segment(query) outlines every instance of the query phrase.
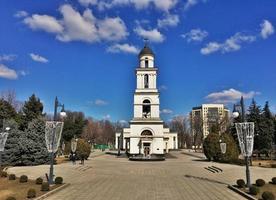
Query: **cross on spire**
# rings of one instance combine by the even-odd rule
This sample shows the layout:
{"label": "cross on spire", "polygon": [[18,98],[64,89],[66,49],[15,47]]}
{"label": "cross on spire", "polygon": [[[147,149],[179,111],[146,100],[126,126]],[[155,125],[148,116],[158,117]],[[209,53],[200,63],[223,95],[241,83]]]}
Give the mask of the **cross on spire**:
{"label": "cross on spire", "polygon": [[142,39],[144,40],[145,46],[148,46],[149,39],[147,38]]}

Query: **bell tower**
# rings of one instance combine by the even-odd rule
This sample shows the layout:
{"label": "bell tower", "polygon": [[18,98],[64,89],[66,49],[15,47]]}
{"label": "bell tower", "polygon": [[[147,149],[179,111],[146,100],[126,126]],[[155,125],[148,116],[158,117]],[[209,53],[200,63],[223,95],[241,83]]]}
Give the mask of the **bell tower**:
{"label": "bell tower", "polygon": [[153,52],[146,42],[146,44],[140,52],[138,57],[139,61],[139,65],[136,69],[136,74],[137,84],[134,96],[134,119],[142,119],[146,120],[147,119],[152,120],[156,119],[160,120],[159,111],[159,93],[157,87],[157,73],[158,69],[155,67],[154,62],[155,56]]}

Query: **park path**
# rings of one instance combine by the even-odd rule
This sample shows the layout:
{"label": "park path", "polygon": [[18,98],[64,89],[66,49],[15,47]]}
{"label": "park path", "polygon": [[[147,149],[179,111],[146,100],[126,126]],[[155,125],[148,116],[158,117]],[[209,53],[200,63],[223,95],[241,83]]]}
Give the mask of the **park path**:
{"label": "park path", "polygon": [[[113,200],[181,200],[209,200],[237,200],[243,198],[227,188],[227,184],[234,184],[238,178],[244,178],[244,167],[225,164],[220,164],[201,161],[197,158],[189,155],[182,154],[182,152],[172,152],[172,155],[178,158],[170,158],[163,162],[139,162],[129,161],[125,158],[117,158],[111,155],[105,155],[100,153],[95,157],[87,161],[84,166],[78,165],[73,166],[71,163],[66,163],[55,166],[55,175],[64,177],[64,181],[72,185],[47,198],[47,200],[104,200],[108,199]],[[27,174],[30,178],[34,178],[44,175],[48,170],[48,166],[37,166],[33,167],[15,167],[8,170],[18,175]],[[252,168],[254,180],[261,177],[268,181],[275,174],[275,170],[259,168]],[[211,173],[203,168],[212,165],[214,165],[223,169],[223,173]]]}

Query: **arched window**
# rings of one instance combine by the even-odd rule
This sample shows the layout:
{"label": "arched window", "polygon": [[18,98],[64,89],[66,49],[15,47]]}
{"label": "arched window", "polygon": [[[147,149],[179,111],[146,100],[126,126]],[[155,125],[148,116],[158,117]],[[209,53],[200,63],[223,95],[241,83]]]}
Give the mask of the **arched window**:
{"label": "arched window", "polygon": [[145,75],[144,76],[144,88],[149,88],[149,75],[147,74]]}
{"label": "arched window", "polygon": [[145,68],[148,68],[149,66],[149,62],[148,58],[145,58]]}
{"label": "arched window", "polygon": [[144,130],[141,134],[141,136],[152,136],[153,135],[151,131],[149,130]]}
{"label": "arched window", "polygon": [[143,118],[150,118],[151,116],[151,108],[150,101],[146,99],[146,100],[143,101]]}

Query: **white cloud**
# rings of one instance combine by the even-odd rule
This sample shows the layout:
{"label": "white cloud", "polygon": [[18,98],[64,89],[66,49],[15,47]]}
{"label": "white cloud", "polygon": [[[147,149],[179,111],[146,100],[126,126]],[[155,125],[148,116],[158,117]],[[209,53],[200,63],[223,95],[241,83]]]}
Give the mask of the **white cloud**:
{"label": "white cloud", "polygon": [[102,117],[104,120],[110,120],[111,119],[111,115],[109,114],[107,114]]}
{"label": "white cloud", "polygon": [[179,18],[178,15],[167,15],[166,18],[162,19],[158,19],[158,26],[159,28],[170,27],[177,26],[179,22]]}
{"label": "white cloud", "polygon": [[159,43],[164,41],[165,39],[165,38],[156,28],[154,29],[148,30],[144,29],[140,26],[138,26],[138,27],[134,29],[134,31],[135,33],[143,38],[147,38],[148,39],[152,42],[154,42]]}
{"label": "white cloud", "polygon": [[263,23],[260,24],[261,28],[261,36],[263,39],[267,39],[269,36],[273,35],[275,31],[274,32],[274,28],[272,24],[268,20],[264,20]]}
{"label": "white cloud", "polygon": [[86,7],[90,5],[97,5],[98,1],[96,0],[78,0],[80,4]]}
{"label": "white cloud", "polygon": [[184,6],[184,9],[187,10],[198,3],[198,0],[187,0],[187,1]]}
{"label": "white cloud", "polygon": [[107,48],[107,50],[108,52],[117,53],[123,52],[124,53],[138,54],[139,50],[138,48],[132,45],[126,43],[124,44],[115,44]]}
{"label": "white cloud", "polygon": [[124,124],[129,123],[125,120],[119,120],[120,125],[121,124]]}
{"label": "white cloud", "polygon": [[18,75],[16,71],[2,64],[0,64],[0,77],[3,78],[14,80],[18,78]]}
{"label": "white cloud", "polygon": [[17,56],[13,54],[2,54],[4,55],[0,55],[0,61],[14,61],[12,60],[16,59]]}
{"label": "white cloud", "polygon": [[163,85],[162,84],[159,88],[160,92],[162,90],[167,90],[169,88],[167,86]]}
{"label": "white cloud", "polygon": [[25,17],[29,15],[28,14],[26,11],[22,10],[21,11],[17,11],[14,15],[14,17],[19,18]]}
{"label": "white cloud", "polygon": [[208,95],[204,98],[208,99],[208,101],[215,103],[226,103],[224,104],[230,103],[234,103],[241,98],[242,95],[245,99],[250,99],[254,97],[255,96],[260,94],[259,92],[251,91],[247,93],[242,92],[232,88],[228,89],[230,90],[224,90],[219,92],[215,92]]}
{"label": "white cloud", "polygon": [[164,109],[160,110],[160,113],[163,114],[172,114],[174,112],[172,110],[168,109]]}
{"label": "white cloud", "polygon": [[50,61],[44,57],[37,54],[31,53],[29,54],[32,60],[37,62],[46,63]]}
{"label": "white cloud", "polygon": [[18,74],[22,76],[25,76],[29,74],[30,73],[23,70],[19,70],[21,71],[18,71]]}
{"label": "white cloud", "polygon": [[60,21],[59,21],[55,18],[51,16],[45,15],[41,15],[35,14],[30,17],[25,18],[23,22],[27,25],[33,30],[42,30],[51,33],[62,33],[63,29],[63,28]]}
{"label": "white cloud", "polygon": [[108,9],[119,6],[133,6],[137,9],[139,10],[141,9],[145,9],[149,8],[149,6],[153,5],[156,9],[167,12],[171,9],[175,7],[178,1],[179,0],[113,0],[111,1],[99,1],[98,4],[98,8],[101,10]]}
{"label": "white cloud", "polygon": [[256,37],[252,35],[245,35],[239,32],[224,41],[223,43],[213,42],[209,42],[206,46],[201,49],[201,53],[204,55],[206,55],[219,51],[222,53],[237,51],[241,49],[241,45],[244,43],[250,43],[255,41],[256,39]]}
{"label": "white cloud", "polygon": [[103,19],[97,19],[93,14],[91,10],[87,8],[82,14],[77,11],[70,4],[66,4],[61,6],[59,10],[62,14],[63,18],[59,20],[51,16],[45,15],[33,15],[24,19],[24,23],[34,30],[43,30],[47,32],[56,34],[57,39],[64,42],[77,41],[90,42],[88,43],[97,42],[102,40],[109,41],[117,41],[125,39],[128,35],[127,29],[122,19],[118,17],[111,18],[107,17]]}
{"label": "white cloud", "polygon": [[103,106],[108,105],[108,102],[104,100],[100,99],[96,99],[98,100],[95,100],[94,104],[98,106]]}
{"label": "white cloud", "polygon": [[208,32],[204,30],[202,30],[198,28],[197,29],[193,29],[186,33],[181,35],[181,36],[187,40],[187,42],[195,41],[196,42],[200,42],[204,40],[208,35]]}

